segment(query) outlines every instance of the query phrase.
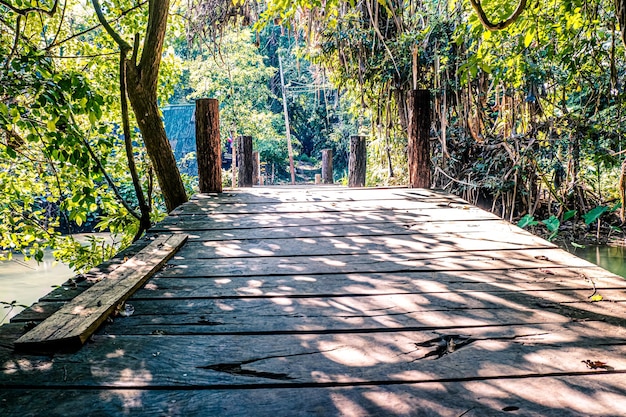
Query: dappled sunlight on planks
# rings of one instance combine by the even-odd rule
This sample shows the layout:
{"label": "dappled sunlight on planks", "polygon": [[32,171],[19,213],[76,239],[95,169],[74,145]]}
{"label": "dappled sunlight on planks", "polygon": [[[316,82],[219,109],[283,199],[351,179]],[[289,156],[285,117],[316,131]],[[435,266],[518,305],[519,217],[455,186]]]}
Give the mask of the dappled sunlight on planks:
{"label": "dappled sunlight on planks", "polygon": [[[124,388],[124,392],[94,393],[128,411],[159,415],[221,415],[277,415],[277,404],[295,415],[391,415],[484,416],[519,410],[519,415],[567,415],[562,408],[583,415],[610,415],[625,389],[621,373],[626,371],[626,330],[622,327],[626,300],[623,282],[558,250],[552,245],[449,196],[425,190],[309,191],[256,189],[198,198],[174,213],[155,231],[177,229],[191,236],[186,246],[129,301],[135,309],[131,317],[115,317],[78,356],[59,357],[49,364],[58,379],[66,366],[72,384]],[[611,369],[588,369],[585,360],[605,362]],[[588,298],[595,290],[611,302],[591,303]],[[603,403],[590,413],[583,412],[594,400]],[[15,371],[21,382],[28,377]]]}
{"label": "dappled sunlight on planks", "polygon": [[142,409],[144,406],[144,401],[143,399],[145,391],[141,390],[112,390],[108,391],[105,391],[100,394],[99,400],[103,402],[120,403],[121,410],[123,414],[131,415],[132,413]]}
{"label": "dappled sunlight on planks", "polygon": [[366,410],[359,404],[350,398],[338,392],[334,392],[329,395],[331,401],[335,406],[340,415],[347,417],[358,417],[363,416],[368,414]]}
{"label": "dappled sunlight on planks", "polygon": [[[531,404],[541,399],[544,406],[558,410],[562,410],[563,415],[608,416],[616,416],[615,411],[626,406],[626,397],[613,392],[606,392],[607,387],[599,388],[593,377],[584,381],[583,385],[578,385],[574,379],[560,380],[548,380],[541,384],[534,383],[533,379],[513,380],[504,382],[496,380],[469,382],[463,384],[478,396],[491,399],[494,409],[501,409],[512,404],[511,399],[517,397],[521,400],[515,401],[518,405],[524,400]],[[521,414],[525,411],[522,405]]]}
{"label": "dappled sunlight on planks", "polygon": [[35,372],[47,372],[53,369],[53,360],[33,360],[26,358],[18,358],[16,359],[9,360],[2,364],[2,373],[5,375],[13,375],[22,373]]}

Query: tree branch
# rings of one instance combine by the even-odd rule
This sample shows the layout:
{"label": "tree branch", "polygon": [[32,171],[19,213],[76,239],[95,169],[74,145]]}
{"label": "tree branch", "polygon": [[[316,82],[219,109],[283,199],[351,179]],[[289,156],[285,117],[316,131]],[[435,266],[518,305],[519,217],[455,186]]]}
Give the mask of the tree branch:
{"label": "tree branch", "polygon": [[[141,217],[126,201],[121,194],[119,190],[115,184],[112,179],[106,171],[99,157],[98,157],[86,138],[82,135],[79,135],[83,144],[91,157],[96,164],[98,168],[102,173],[105,179],[109,186],[112,190],[117,198],[127,211],[134,217],[140,221]],[[77,126],[76,120],[74,118],[73,114],[70,113],[70,117],[72,122],[74,126]]]}
{"label": "tree branch", "polygon": [[[380,31],[377,22],[374,21],[372,8],[369,2],[370,1],[366,1],[367,6],[371,23],[374,30],[391,60],[395,70],[398,76],[398,79],[401,79],[402,77],[396,64],[393,54],[387,45],[384,37]],[[400,30],[402,28],[397,28]]]}
{"label": "tree branch", "polygon": [[129,213],[138,220],[142,217],[127,203],[121,194],[119,190],[113,181],[104,168],[102,163],[93,150],[93,149],[89,143],[85,138],[82,138],[82,141],[92,158],[102,173],[110,187],[120,202]]}
{"label": "tree branch", "polygon": [[[59,46],[65,43],[99,28],[103,24],[98,24],[90,27],[86,29],[72,35],[60,41],[52,43],[52,44],[46,47],[47,51],[51,49]],[[118,21],[126,15],[131,12],[135,10],[144,6],[148,2],[145,0],[135,6],[129,9],[122,11],[118,17],[111,21],[113,23]]]}
{"label": "tree branch", "polygon": [[[64,2],[62,10],[60,19],[59,20],[59,24],[58,26],[51,44],[54,44],[57,40],[61,31],[65,19],[65,15],[67,7],[67,2],[68,1]],[[46,47],[46,52],[48,49],[48,47]]]}
{"label": "tree branch", "polygon": [[479,19],[484,27],[490,31],[496,31],[504,29],[516,21],[521,14],[524,10],[527,4],[527,0],[521,0],[516,9],[508,18],[498,23],[494,24],[490,22],[483,9],[481,4],[481,0],[469,0],[472,6],[478,15]]}
{"label": "tree branch", "polygon": [[22,16],[20,15],[16,18],[15,35],[13,45],[10,53],[6,59],[5,64],[5,70],[9,68],[11,62],[17,50],[21,33],[21,28],[20,30]]}
{"label": "tree branch", "polygon": [[127,51],[120,51],[119,74],[120,93],[122,120],[125,148],[129,168],[133,184],[138,201],[141,215],[140,219],[140,227],[133,241],[135,241],[140,237],[144,230],[148,230],[151,226],[150,217],[150,207],[146,202],[144,194],[141,186],[134,159],[130,126],[129,119],[129,114],[127,96],[126,69],[127,57],[126,59]]}
{"label": "tree branch", "polygon": [[5,0],[0,0],[0,5],[7,7],[9,9],[18,15],[25,16],[30,13],[36,12],[40,12],[48,15],[49,16],[53,16],[56,12],[58,5],[58,0],[55,1],[50,11],[40,7],[30,7],[21,9],[21,8],[16,7],[9,3]]}
{"label": "tree branch", "polygon": [[92,0],[93,6],[99,21],[106,31],[113,39],[118,45],[122,51],[130,51],[132,48],[111,26],[106,20],[103,13],[100,5],[99,0]]}

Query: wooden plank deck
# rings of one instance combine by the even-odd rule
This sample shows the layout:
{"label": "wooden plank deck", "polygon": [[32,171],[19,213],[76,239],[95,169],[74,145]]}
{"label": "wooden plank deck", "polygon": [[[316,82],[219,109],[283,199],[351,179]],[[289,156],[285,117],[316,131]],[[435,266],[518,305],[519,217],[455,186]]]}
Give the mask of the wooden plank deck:
{"label": "wooden plank deck", "polygon": [[[78,352],[36,356],[16,353],[12,344],[25,330],[59,309],[150,241],[146,239],[99,269],[52,292],[0,330],[0,416],[46,415],[229,416],[623,416],[626,410],[626,281],[459,199],[443,193],[413,189],[348,189],[337,187],[253,189],[197,196],[156,226],[150,233],[183,233],[189,236],[187,243],[127,301],[135,308],[131,316],[110,319]],[[593,303],[590,296],[601,294],[603,301]]]}

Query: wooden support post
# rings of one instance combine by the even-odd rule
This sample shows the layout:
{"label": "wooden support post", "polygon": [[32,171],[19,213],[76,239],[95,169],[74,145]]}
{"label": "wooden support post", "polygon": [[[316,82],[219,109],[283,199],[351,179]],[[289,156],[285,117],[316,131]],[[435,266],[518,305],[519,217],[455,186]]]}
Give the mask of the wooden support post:
{"label": "wooden support post", "polygon": [[253,174],[252,173],[253,181],[253,185],[261,185],[260,172],[260,156],[258,151],[254,151],[253,153],[252,151]]}
{"label": "wooden support post", "polygon": [[253,168],[252,145],[252,136],[239,136],[237,150],[238,172],[238,187],[253,187]]}
{"label": "wooden support post", "polygon": [[352,136],[350,140],[349,173],[348,171],[348,187],[365,187],[366,171],[366,138],[363,136]]}
{"label": "wooden support post", "polygon": [[321,174],[317,174],[316,172],[314,181],[315,185],[321,184],[322,180],[320,179],[322,178]]}
{"label": "wooden support post", "polygon": [[221,148],[220,139],[219,114],[219,104],[217,99],[200,99],[196,101],[195,118],[197,158],[199,181],[199,189],[201,193],[222,192]]}
{"label": "wooden support post", "polygon": [[413,90],[409,94],[408,153],[409,177],[409,186],[413,188],[430,188],[431,184],[430,136],[430,128],[431,124],[430,115],[430,91],[426,89],[421,90]]}
{"label": "wooden support post", "polygon": [[333,156],[332,149],[325,149],[321,151],[322,153],[322,168],[321,172],[322,180],[324,184],[334,184],[333,173]]}

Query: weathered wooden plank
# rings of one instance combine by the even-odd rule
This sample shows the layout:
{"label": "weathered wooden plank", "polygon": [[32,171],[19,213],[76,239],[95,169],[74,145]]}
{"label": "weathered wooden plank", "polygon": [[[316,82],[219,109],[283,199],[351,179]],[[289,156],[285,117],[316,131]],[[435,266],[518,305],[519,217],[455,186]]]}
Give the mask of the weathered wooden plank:
{"label": "weathered wooden plank", "polygon": [[[551,324],[531,323],[502,327],[426,329],[419,331],[284,335],[141,336],[105,335],[96,336],[77,353],[48,359],[38,358],[34,363],[21,363],[19,359],[2,361],[1,370],[4,375],[10,375],[10,384],[4,378],[0,383],[0,389],[7,386],[74,387],[79,386],[133,388],[168,387],[265,387],[280,384],[293,387],[396,383],[444,382],[452,380],[480,380],[486,378],[501,378],[582,374],[608,371],[588,369],[583,361],[600,361],[610,368],[608,372],[626,372],[626,352],[623,329],[614,326],[612,335],[602,334],[596,327],[597,322],[581,323],[565,323],[555,330]],[[454,347],[448,348],[450,337],[455,340]],[[442,338],[446,345],[445,354],[440,344]]]}
{"label": "weathered wooden plank", "polygon": [[314,212],[325,212],[330,213],[352,211],[356,212],[363,211],[392,210],[411,210],[420,209],[427,211],[445,210],[450,211],[464,211],[476,215],[480,214],[486,218],[498,218],[497,216],[467,204],[453,203],[446,203],[432,204],[431,202],[418,200],[412,201],[400,198],[377,201],[375,200],[369,201],[339,201],[335,202],[322,200],[313,202],[301,203],[284,203],[280,202],[274,203],[235,203],[229,204],[209,203],[197,204],[193,201],[185,204],[173,211],[174,215],[205,213],[249,214],[264,213],[291,213]]}
{"label": "weathered wooden plank", "polygon": [[[514,291],[530,292],[540,296],[542,292],[566,289],[588,291],[591,295],[594,287],[606,299],[607,295],[603,290],[623,288],[623,278],[610,276],[601,268],[586,268],[584,277],[578,270],[560,269],[556,273],[548,269],[537,268],[525,270],[427,272],[308,275],[224,279],[216,278],[189,278],[153,277],[150,282],[136,292],[133,297],[141,299],[262,297],[279,296],[289,297],[293,296],[308,297],[317,295],[325,296],[440,293],[455,292],[460,293],[480,291],[487,293]],[[42,321],[85,289],[65,287],[57,289],[32,306],[13,318],[12,322]]]}
{"label": "weathered wooden plank", "polygon": [[[196,235],[195,240],[216,240],[263,239],[334,237],[405,235],[417,234],[432,235],[441,235],[444,240],[446,234],[455,235],[467,235],[504,234],[509,232],[513,235],[525,236],[530,235],[521,229],[517,229],[508,224],[493,220],[483,221],[479,220],[457,221],[451,220],[445,223],[439,220],[431,222],[418,223],[402,222],[371,222],[355,220],[336,223],[319,219],[307,219],[300,222],[288,222],[284,225],[273,224],[266,226],[247,225],[240,228],[236,223],[232,228],[228,228],[226,223],[213,223],[209,220],[205,222],[197,220],[183,224],[169,225],[161,225],[153,232],[176,232],[191,233]],[[536,241],[543,241],[539,237],[535,236]],[[549,242],[543,245],[552,246]]]}
{"label": "weathered wooden plank", "polygon": [[271,257],[263,258],[263,262],[252,262],[247,258],[209,259],[172,259],[160,276],[178,276],[185,277],[200,276],[207,277],[230,276],[275,276],[301,274],[355,273],[378,272],[415,272],[465,270],[509,269],[530,268],[595,268],[595,265],[558,249],[528,249],[524,251],[511,250],[507,251],[424,252],[417,253],[315,256],[289,257]]}
{"label": "weathered wooden plank", "polygon": [[490,224],[486,225],[484,220],[462,220],[456,221],[452,219],[445,223],[439,220],[434,222],[378,223],[362,223],[354,222],[348,225],[331,223],[327,224],[313,224],[298,226],[282,226],[234,228],[230,229],[219,225],[213,227],[210,223],[206,224],[202,223],[170,226],[155,226],[153,232],[181,232],[190,234],[191,240],[222,240],[245,239],[264,239],[318,237],[349,236],[371,236],[391,234],[411,234],[424,233],[433,234],[454,232],[459,233],[483,233],[487,229],[495,233],[500,231],[504,232],[509,230],[515,233],[520,233],[512,225],[496,220],[488,220]]}
{"label": "weathered wooden plank", "polygon": [[524,233],[502,233],[485,231],[467,234],[447,233],[434,236],[427,234],[413,234],[336,237],[289,238],[267,240],[262,238],[242,240],[191,242],[185,247],[184,254],[179,254],[185,258],[200,259],[244,257],[298,256],[307,255],[345,255],[420,252],[450,252],[471,250],[475,251],[484,250],[496,251],[500,250],[538,248],[552,248],[556,246],[538,237]]}
{"label": "weathered wooden plank", "polygon": [[44,320],[53,314],[65,305],[68,301],[59,301],[55,302],[39,302],[35,303],[12,318],[11,323],[21,323],[36,322],[38,323]]}
{"label": "weathered wooden plank", "polygon": [[415,189],[409,189],[401,187],[359,189],[352,190],[342,187],[319,186],[314,189],[308,188],[300,188],[290,189],[266,187],[250,190],[231,190],[221,193],[195,194],[191,201],[198,204],[215,203],[223,204],[240,203],[294,203],[324,201],[336,202],[341,201],[370,201],[400,199],[429,201],[435,204],[453,202],[467,204],[465,200],[457,196],[435,190]]}
{"label": "weathered wooden plank", "polygon": [[623,288],[621,277],[610,278],[602,268],[585,269],[585,278],[577,270],[559,269],[556,273],[538,268],[523,270],[452,271],[342,274],[310,275],[305,274],[274,277],[259,276],[255,277],[210,278],[198,277],[187,278],[156,276],[146,285],[135,293],[134,298],[148,299],[157,298],[215,298],[238,297],[298,296],[304,297],[318,295],[332,296],[351,295],[371,295],[417,293],[437,293],[477,291],[489,292],[516,291],[538,292],[562,289],[583,290],[592,290],[595,285],[596,290]]}
{"label": "weathered wooden plank", "polygon": [[67,301],[72,299],[84,292],[87,289],[93,285],[87,286],[79,285],[75,286],[61,286],[52,291],[39,299],[39,302],[48,302]]}
{"label": "weathered wooden plank", "polygon": [[[347,297],[377,295],[424,294],[435,294],[440,297],[453,292],[462,296],[466,293],[500,294],[514,291],[540,298],[544,293],[565,290],[582,291],[583,302],[588,302],[595,291],[604,297],[604,301],[617,302],[621,299],[621,294],[613,298],[610,291],[624,288],[621,276],[611,281],[603,269],[597,267],[596,271],[586,270],[586,278],[574,270],[560,269],[558,275],[546,270],[463,271],[426,273],[336,274],[317,276],[298,275],[294,276],[222,279],[218,278],[187,278],[155,277],[133,295],[132,300],[215,299],[283,297],[300,298],[343,296]],[[39,302],[17,315],[11,322],[42,321],[79,293],[71,290],[56,293],[53,299],[60,300]],[[556,308],[546,300],[548,308]],[[541,308],[545,307],[544,303],[538,302]]]}
{"label": "weathered wooden plank", "polygon": [[[350,330],[361,331],[376,329],[406,328],[438,325],[445,326],[473,326],[530,322],[564,322],[572,319],[609,320],[626,316],[626,292],[622,290],[603,290],[602,295],[611,302],[597,303],[590,300],[591,290],[559,290],[525,292],[519,291],[486,292],[478,291],[425,293],[417,294],[347,295],[339,297],[293,297],[287,296],[215,299],[167,299],[134,299],[129,302],[135,307],[132,319],[118,321],[106,327],[106,331],[112,334],[150,334],[156,331],[161,331],[167,334],[260,333]],[[626,324],[626,320],[612,322]]]}
{"label": "weathered wooden plank", "polygon": [[541,417],[620,416],[626,407],[626,386],[623,375],[614,373],[596,373],[583,375],[563,376],[546,376],[500,379],[485,378],[479,381],[453,381],[441,383],[391,384],[330,387],[304,387],[296,389],[281,387],[246,389],[171,389],[157,390],[99,389],[13,389],[0,392],[0,411],[6,417],[39,416],[63,417],[84,416],[85,404],[89,404],[90,414],[100,416],[122,415],[145,416],[185,416],[272,417],[279,416],[308,417],[312,415],[323,417],[348,416],[402,416],[479,417],[502,415],[522,415],[526,417]]}
{"label": "weathered wooden plank", "polygon": [[183,216],[171,215],[155,226],[158,230],[164,228],[199,230],[228,229],[240,229],[253,228],[257,229],[273,227],[291,227],[329,225],[343,225],[360,224],[369,225],[385,223],[402,224],[406,229],[419,222],[440,223],[439,227],[445,226],[449,222],[472,222],[475,228],[478,224],[483,225],[485,221],[498,221],[499,219],[468,218],[466,213],[454,211],[450,211],[447,219],[442,216],[437,217],[437,213],[422,210],[382,211],[367,211],[352,213],[336,213],[330,216],[326,213],[313,212],[303,213],[274,213],[238,214],[206,214],[200,213]]}
{"label": "weathered wooden plank", "polygon": [[187,237],[183,235],[164,235],[159,237],[103,280],[91,287],[15,342],[16,349],[27,350],[32,350],[54,348],[71,349],[81,346],[112,312],[122,303],[171,257],[184,243]]}

